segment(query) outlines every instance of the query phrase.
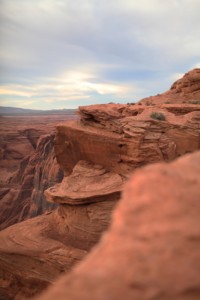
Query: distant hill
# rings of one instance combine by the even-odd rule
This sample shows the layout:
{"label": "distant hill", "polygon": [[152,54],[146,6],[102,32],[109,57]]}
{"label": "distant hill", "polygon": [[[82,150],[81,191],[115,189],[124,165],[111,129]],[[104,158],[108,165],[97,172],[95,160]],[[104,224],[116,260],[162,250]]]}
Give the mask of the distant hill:
{"label": "distant hill", "polygon": [[60,109],[48,110],[38,110],[28,109],[13,107],[6,107],[0,106],[0,116],[14,116],[39,115],[56,115],[61,114],[72,115],[76,113],[76,109],[64,109],[58,110]]}

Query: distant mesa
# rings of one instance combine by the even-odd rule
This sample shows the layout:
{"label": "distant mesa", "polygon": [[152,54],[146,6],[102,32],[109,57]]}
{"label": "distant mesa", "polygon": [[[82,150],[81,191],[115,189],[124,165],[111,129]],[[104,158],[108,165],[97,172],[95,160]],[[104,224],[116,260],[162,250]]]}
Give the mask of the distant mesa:
{"label": "distant mesa", "polygon": [[8,107],[0,106],[0,116],[9,116],[32,115],[43,115],[68,114],[74,114],[76,110],[77,109],[62,109],[44,110],[40,110],[28,109],[13,107]]}

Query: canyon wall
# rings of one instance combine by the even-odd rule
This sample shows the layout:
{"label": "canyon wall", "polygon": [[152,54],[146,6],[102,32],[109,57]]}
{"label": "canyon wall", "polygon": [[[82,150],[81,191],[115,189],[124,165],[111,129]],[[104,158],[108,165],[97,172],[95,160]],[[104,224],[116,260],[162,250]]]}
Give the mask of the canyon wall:
{"label": "canyon wall", "polygon": [[[0,142],[0,217],[0,228],[1,230],[11,225],[31,217],[39,215],[45,211],[53,209],[56,205],[47,202],[44,194],[44,190],[62,180],[63,175],[62,171],[57,163],[54,152],[55,126],[58,122],[67,119],[66,115],[52,116],[27,116],[0,117],[0,123],[1,127],[0,131],[1,135]],[[69,119],[73,119],[72,115]]]}

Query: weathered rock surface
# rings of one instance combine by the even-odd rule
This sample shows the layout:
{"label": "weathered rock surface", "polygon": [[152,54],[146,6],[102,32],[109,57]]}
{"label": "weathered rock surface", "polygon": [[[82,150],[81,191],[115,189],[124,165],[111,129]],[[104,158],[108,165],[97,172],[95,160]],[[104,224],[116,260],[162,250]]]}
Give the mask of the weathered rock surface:
{"label": "weathered rock surface", "polygon": [[79,161],[77,165],[75,166],[71,175],[64,178],[61,184],[57,184],[45,191],[48,201],[63,204],[69,204],[73,205],[84,204],[103,201],[108,199],[108,197],[113,199],[120,196],[120,191],[122,190],[123,180],[121,176],[113,172],[109,172],[107,171],[99,165],[94,165],[88,162],[84,161]]}
{"label": "weathered rock surface", "polygon": [[162,94],[158,94],[157,96],[151,96],[140,101],[143,103],[153,104],[170,103],[189,103],[200,104],[200,68],[196,68],[187,73],[181,78],[178,80],[172,85],[170,90]]}
{"label": "weathered rock surface", "polygon": [[[106,105],[99,105],[80,107],[81,120],[80,124],[73,122],[58,124],[55,147],[55,151],[58,162],[67,174],[71,171],[76,163],[80,160],[90,161],[95,164],[100,164],[106,169],[117,173],[126,176],[136,168],[146,164],[164,160],[169,161],[183,154],[197,150],[200,146],[200,111],[196,105],[191,106],[189,113],[182,114],[178,114],[177,111],[183,112],[182,105],[176,106],[176,114],[172,113],[165,107],[148,107],[142,108],[138,105],[133,107],[129,105],[110,104]],[[151,117],[152,112],[164,113],[165,121],[156,120]]]}
{"label": "weathered rock surface", "polygon": [[0,118],[1,132],[0,147],[1,151],[0,166],[0,229],[3,229],[13,224],[34,216],[38,215],[47,210],[51,209],[56,206],[47,203],[43,193],[45,189],[61,181],[63,175],[61,170],[57,163],[53,149],[55,134],[55,125],[60,121],[66,119],[66,116],[52,116],[6,117]]}
{"label": "weathered rock surface", "polygon": [[[55,280],[58,275],[64,271],[68,271],[76,262],[81,260],[90,249],[96,244],[100,237],[102,232],[107,228],[110,222],[110,214],[120,196],[119,191],[123,181],[119,175],[106,172],[101,166],[93,166],[85,162],[80,162],[74,169],[72,175],[65,179],[61,191],[65,190],[67,184],[71,187],[68,198],[63,201],[62,194],[58,200],[60,204],[56,210],[46,215],[43,215],[12,226],[0,232],[0,284],[2,287],[0,290],[0,297],[8,297],[8,299],[23,299],[31,296],[39,292]],[[77,182],[74,181],[78,174],[78,170],[83,177]],[[47,193],[47,198],[54,198],[51,193],[51,189]],[[96,197],[94,195],[94,189],[101,194]],[[96,170],[96,175],[91,173],[91,169]],[[79,188],[84,186],[85,191]],[[77,199],[79,194],[80,199]]]}
{"label": "weathered rock surface", "polygon": [[196,300],[200,298],[200,215],[200,152],[182,157],[171,164],[158,164],[146,167],[135,172],[133,176],[124,189],[123,196],[113,215],[111,227],[91,253],[71,272],[64,276],[45,294],[35,299],[38,300],[52,300],[57,299],[62,300],[66,299],[70,300],[89,299],[100,300],[104,299],[115,300],[127,299],[148,300],[152,299],[167,300]]}

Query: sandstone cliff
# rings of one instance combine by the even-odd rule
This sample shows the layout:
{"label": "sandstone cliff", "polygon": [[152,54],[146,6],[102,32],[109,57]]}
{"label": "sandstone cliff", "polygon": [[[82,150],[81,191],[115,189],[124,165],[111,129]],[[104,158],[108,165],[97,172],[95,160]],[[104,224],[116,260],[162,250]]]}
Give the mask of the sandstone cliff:
{"label": "sandstone cliff", "polygon": [[43,296],[36,298],[38,300],[52,300],[56,299],[63,300],[86,300],[90,299],[99,300],[116,300],[127,299],[148,300],[152,299],[167,300],[196,300],[200,298],[200,220],[199,216],[200,212],[200,152],[185,156],[170,164],[158,164],[146,167],[137,171],[125,187],[122,198],[113,215],[112,224],[109,230],[103,237],[100,242],[84,261],[77,266],[72,272],[62,278]]}
{"label": "sandstone cliff", "polygon": [[[65,123],[61,124],[57,127],[58,131],[56,136],[55,151],[58,161],[67,175],[80,159],[101,165],[108,170],[113,171],[125,177],[136,168],[146,164],[164,160],[169,161],[179,156],[193,151],[199,149],[200,145],[200,130],[199,126],[200,120],[200,106],[194,105],[190,105],[188,112],[186,104],[185,111],[182,105],[171,106],[170,110],[167,106],[146,107],[142,108],[138,105],[133,106],[116,104],[108,104],[106,105],[97,105],[80,107],[80,111],[81,119],[80,123]],[[152,113],[160,113],[164,115],[165,119],[164,121],[152,118]]]}
{"label": "sandstone cliff", "polygon": [[57,182],[61,181],[63,175],[61,170],[56,161],[53,148],[55,135],[55,124],[60,121],[67,118],[64,116],[51,116],[51,118],[46,116],[28,117],[4,117],[0,118],[1,128],[0,151],[1,155],[0,162],[0,230],[23,220],[40,214],[45,211],[51,209],[56,206],[46,202],[43,192],[47,188],[53,185]]}
{"label": "sandstone cliff", "polygon": [[[85,162],[80,162],[74,169],[72,175],[65,179],[65,188],[67,184],[71,189],[63,195],[63,188],[58,189],[60,194],[54,198],[54,189],[49,190],[50,197],[60,204],[57,210],[41,216],[14,225],[0,232],[0,298],[7,299],[23,299],[31,296],[39,292],[56,279],[62,272],[67,271],[76,263],[82,259],[92,247],[96,244],[100,237],[102,232],[108,227],[110,220],[110,214],[119,198],[119,191],[121,188],[122,180],[120,176],[106,171],[102,167],[89,164]],[[95,189],[99,196],[93,198]],[[78,178],[76,177],[82,175],[84,179]]]}

